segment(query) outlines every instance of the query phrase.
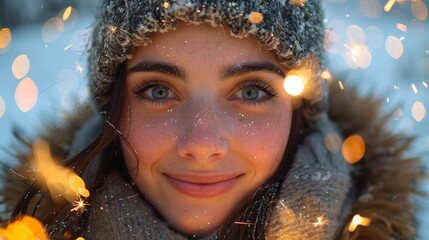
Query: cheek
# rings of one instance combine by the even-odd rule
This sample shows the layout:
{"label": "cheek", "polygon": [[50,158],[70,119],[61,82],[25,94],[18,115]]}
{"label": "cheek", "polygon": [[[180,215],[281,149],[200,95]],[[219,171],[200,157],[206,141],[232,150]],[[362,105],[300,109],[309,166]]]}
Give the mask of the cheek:
{"label": "cheek", "polygon": [[242,154],[246,154],[246,158],[251,162],[258,171],[267,172],[271,173],[275,170],[283,156],[289,137],[291,121],[291,116],[286,114],[282,115],[269,115],[269,116],[249,118],[243,117],[236,127],[236,139],[241,149]]}
{"label": "cheek", "polygon": [[162,156],[166,154],[167,150],[171,148],[177,138],[175,131],[174,123],[171,121],[156,121],[144,118],[130,118],[131,121],[120,125],[120,130],[127,140],[130,147],[124,145],[125,160],[130,169],[136,166],[136,160],[133,153],[133,150],[138,158],[139,169],[140,168],[155,164]]}

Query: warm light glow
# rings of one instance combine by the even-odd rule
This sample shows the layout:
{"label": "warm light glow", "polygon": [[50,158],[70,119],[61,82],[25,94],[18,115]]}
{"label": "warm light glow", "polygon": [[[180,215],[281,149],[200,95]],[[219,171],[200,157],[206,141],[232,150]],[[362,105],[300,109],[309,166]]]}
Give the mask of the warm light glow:
{"label": "warm light glow", "polygon": [[355,44],[356,45],[364,45],[366,41],[366,34],[362,28],[360,26],[356,25],[352,25],[348,27],[346,31],[346,42]]}
{"label": "warm light glow", "polygon": [[290,2],[299,7],[300,7],[304,6],[307,2],[307,0],[290,0]]}
{"label": "warm light glow", "polygon": [[0,30],[0,50],[5,48],[8,47],[11,41],[11,32],[9,28],[4,28]]}
{"label": "warm light glow", "polygon": [[403,24],[399,23],[396,24],[397,29],[401,30],[403,32],[407,32],[407,26]]}
{"label": "warm light glow", "polygon": [[402,55],[404,50],[403,47],[402,41],[396,37],[392,36],[389,36],[386,40],[385,47],[387,52],[391,57],[395,59],[399,59]]}
{"label": "warm light glow", "polygon": [[259,24],[263,21],[263,17],[264,18],[262,13],[258,12],[251,12],[248,18],[248,21],[252,24]]}
{"label": "warm light glow", "polygon": [[425,116],[425,107],[423,103],[419,101],[417,101],[413,104],[412,109],[412,115],[415,120],[419,122],[423,120]]}
{"label": "warm light glow", "polygon": [[[40,178],[47,187],[54,201],[60,195],[70,202],[76,202],[76,197],[82,201],[80,197],[87,197],[90,195],[88,190],[85,187],[85,183],[78,175],[74,173],[72,169],[66,168],[57,164],[51,155],[48,143],[43,140],[37,140],[33,146],[34,159],[31,160],[31,165],[38,173]],[[76,206],[80,209],[86,205],[78,201]]]}
{"label": "warm light glow", "polygon": [[70,16],[72,11],[72,7],[70,6],[68,7],[64,10],[64,12],[62,18],[63,21],[67,21]]}
{"label": "warm light glow", "polygon": [[78,238],[75,239],[77,240],[86,240],[82,237],[78,237]]}
{"label": "warm light glow", "polygon": [[49,240],[48,236],[42,224],[36,219],[32,217],[28,216],[24,216],[24,217],[9,224],[5,229],[0,227],[0,239],[5,240]]}
{"label": "warm light glow", "polygon": [[338,81],[339,88],[342,90],[344,90],[344,86],[342,82],[343,81]]}
{"label": "warm light glow", "polygon": [[385,4],[384,9],[385,12],[389,12],[393,6],[395,4],[396,0],[387,0],[389,1]]}
{"label": "warm light glow", "polygon": [[79,196],[72,204],[72,206],[75,208],[71,209],[71,212],[76,211],[83,212],[85,210],[86,206],[90,205],[87,203]]}
{"label": "warm light glow", "polygon": [[354,164],[361,160],[365,153],[365,145],[364,141],[361,136],[357,134],[354,134],[350,136],[343,142],[342,149],[342,154],[344,158],[348,163],[353,164]]}
{"label": "warm light glow", "polygon": [[6,110],[6,105],[4,100],[0,95],[0,119],[2,118]]}
{"label": "warm light glow", "polygon": [[55,18],[51,18],[45,22],[42,28],[42,38],[45,43],[50,43],[56,41],[62,35],[62,31],[64,31],[64,23],[62,19],[57,17],[53,17]]}
{"label": "warm light glow", "polygon": [[325,136],[324,140],[324,143],[327,149],[331,152],[335,153],[340,151],[341,149],[342,143],[340,138],[337,134],[333,133],[329,133]]}
{"label": "warm light glow", "polygon": [[32,79],[28,77],[20,81],[16,88],[15,93],[15,100],[17,105],[22,112],[27,112],[31,110],[35,105],[37,103],[38,97],[38,89],[36,85]]}
{"label": "warm light glow", "polygon": [[372,56],[367,46],[363,44],[354,44],[350,45],[345,45],[345,46],[347,50],[344,57],[349,66],[354,69],[359,67],[360,68],[364,69],[368,67],[371,63],[372,59]]}
{"label": "warm light glow", "polygon": [[283,83],[283,86],[286,92],[292,96],[297,96],[301,94],[304,90],[305,84],[303,78],[298,75],[293,74],[295,73],[288,73]]}
{"label": "warm light glow", "polygon": [[325,219],[321,216],[322,217],[317,217],[317,222],[313,223],[314,225],[314,227],[316,227],[328,224],[329,221],[327,220],[323,220]]}
{"label": "warm light glow", "polygon": [[348,229],[350,232],[354,232],[358,226],[369,226],[370,222],[371,224],[371,219],[364,217],[363,217],[358,214],[356,214],[353,218],[348,228]]}
{"label": "warm light glow", "polygon": [[22,54],[15,58],[15,59],[12,64],[12,72],[15,78],[17,79],[21,79],[27,75],[29,71],[30,67],[30,63],[28,58],[27,55],[23,54]]}
{"label": "warm light glow", "polygon": [[327,70],[323,70],[325,71],[322,71],[321,75],[321,79],[324,80],[328,81],[330,83],[332,81],[332,77],[330,72]]}
{"label": "warm light glow", "polygon": [[169,3],[168,2],[165,2],[164,1],[163,6],[165,9],[169,8]]}
{"label": "warm light glow", "polygon": [[426,5],[423,1],[419,0],[413,0],[411,3],[411,11],[414,17],[419,20],[421,21],[425,21],[427,19],[428,15],[428,9]]}

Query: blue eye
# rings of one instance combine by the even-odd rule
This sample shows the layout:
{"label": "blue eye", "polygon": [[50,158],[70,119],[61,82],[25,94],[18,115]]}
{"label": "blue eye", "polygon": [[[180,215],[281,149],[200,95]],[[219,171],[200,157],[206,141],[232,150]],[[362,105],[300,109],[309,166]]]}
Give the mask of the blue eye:
{"label": "blue eye", "polygon": [[175,95],[174,94],[171,90],[170,86],[162,82],[155,80],[147,82],[146,82],[140,85],[136,86],[134,90],[133,91],[134,93],[138,98],[139,99],[151,102],[152,103],[159,103],[173,99],[175,99]]}
{"label": "blue eye", "polygon": [[[167,99],[169,96],[170,89],[168,87],[164,86],[156,86],[151,88],[151,95],[153,99],[157,99],[162,100]],[[148,90],[150,90],[149,88]]]}
{"label": "blue eye", "polygon": [[261,93],[261,91],[263,95],[264,94],[259,88],[255,86],[246,86],[241,89],[241,95],[243,99],[250,100],[257,100],[259,97]]}
{"label": "blue eye", "polygon": [[250,80],[252,81],[247,81],[243,83],[239,87],[239,91],[238,91],[234,94],[233,99],[236,99],[244,102],[251,103],[258,103],[263,102],[269,100],[273,97],[277,96],[277,93],[275,89],[268,84],[262,81],[256,80]]}

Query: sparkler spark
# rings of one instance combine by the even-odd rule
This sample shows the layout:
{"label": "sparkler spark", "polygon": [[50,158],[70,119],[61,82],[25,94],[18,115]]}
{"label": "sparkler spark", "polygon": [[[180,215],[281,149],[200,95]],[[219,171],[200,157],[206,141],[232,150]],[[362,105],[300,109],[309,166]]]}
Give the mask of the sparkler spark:
{"label": "sparkler spark", "polygon": [[39,174],[39,178],[47,188],[54,200],[59,196],[63,196],[68,202],[75,202],[76,196],[89,197],[90,193],[85,187],[85,183],[72,169],[66,168],[57,164],[51,155],[48,143],[43,140],[38,140],[34,143],[33,148],[34,158],[30,162],[33,169]]}
{"label": "sparkler spark", "polygon": [[313,223],[314,227],[316,227],[324,225],[329,223],[329,221],[327,220],[323,220],[325,219],[321,216],[319,217],[317,217],[317,222]]}
{"label": "sparkler spark", "polygon": [[243,225],[255,225],[255,223],[247,222],[243,222],[238,221],[234,222],[234,224]]}
{"label": "sparkler spark", "polygon": [[71,212],[75,211],[78,212],[76,211],[82,212],[86,209],[84,208],[90,204],[86,202],[79,196],[78,195],[76,199],[72,204],[73,208],[70,210]]}

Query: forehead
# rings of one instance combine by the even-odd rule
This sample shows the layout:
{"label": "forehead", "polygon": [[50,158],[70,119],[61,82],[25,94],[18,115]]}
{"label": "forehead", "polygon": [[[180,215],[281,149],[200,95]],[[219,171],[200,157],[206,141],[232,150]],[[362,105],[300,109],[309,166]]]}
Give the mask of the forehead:
{"label": "forehead", "polygon": [[194,58],[203,57],[203,58],[218,57],[222,57],[226,61],[233,58],[237,61],[244,61],[250,58],[263,58],[269,60],[276,61],[275,54],[267,51],[258,41],[251,37],[244,37],[240,38],[231,36],[228,29],[221,27],[213,27],[207,24],[193,25],[182,23],[174,30],[163,33],[156,32],[151,35],[151,42],[146,46],[141,46],[136,48],[130,63],[133,64],[138,59],[148,57],[155,58],[159,57],[166,58],[180,57],[174,61],[187,61],[182,57],[186,56]]}

